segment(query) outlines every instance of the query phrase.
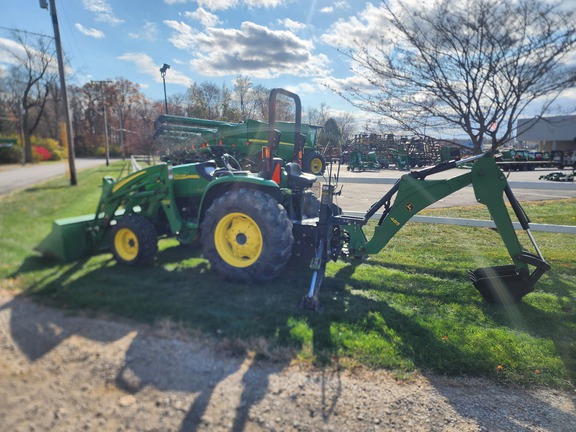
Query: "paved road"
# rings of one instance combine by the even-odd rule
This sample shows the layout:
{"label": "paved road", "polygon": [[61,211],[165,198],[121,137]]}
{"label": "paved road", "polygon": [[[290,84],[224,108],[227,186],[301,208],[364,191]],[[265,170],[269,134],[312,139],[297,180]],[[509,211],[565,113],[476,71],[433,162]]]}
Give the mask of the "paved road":
{"label": "paved road", "polygon": [[[57,162],[41,164],[15,165],[0,165],[0,195],[7,194],[59,176],[65,176],[69,177],[67,160],[61,162]],[[75,166],[77,171],[87,168],[105,165],[105,159],[75,159]]]}
{"label": "paved road", "polygon": [[[342,166],[340,174],[340,184],[343,188],[342,196],[337,198],[338,204],[346,211],[365,212],[389,190],[395,180],[406,173],[406,171],[390,170],[382,170],[378,172],[347,172],[346,167]],[[508,180],[517,198],[521,202],[551,199],[576,198],[576,183],[564,183],[539,180],[539,177],[553,171],[539,169],[534,171],[510,173]],[[56,163],[20,166],[22,165],[0,166],[0,195],[22,189],[58,176],[68,176],[67,162],[57,162]],[[434,204],[430,207],[449,207],[459,205],[475,205],[476,201],[471,187],[467,187]],[[104,165],[106,161],[98,159],[76,159],[76,170]],[[452,169],[429,178],[449,178],[467,172],[463,169]]]}
{"label": "paved road", "polygon": [[[345,210],[365,212],[389,190],[396,179],[407,173],[406,171],[390,170],[382,170],[378,172],[347,172],[345,166],[341,167],[339,187],[343,187],[341,196],[337,197],[338,205]],[[520,202],[535,201],[551,199],[576,198],[576,182],[555,182],[543,180],[539,180],[539,177],[559,170],[550,170],[538,169],[534,171],[520,172],[511,172],[507,179],[515,195]],[[467,187],[452,194],[430,206],[431,208],[473,205],[477,204],[472,187]],[[428,177],[428,179],[439,179],[452,178],[468,171],[464,169],[453,169]],[[567,174],[573,172],[570,170],[563,170]]]}

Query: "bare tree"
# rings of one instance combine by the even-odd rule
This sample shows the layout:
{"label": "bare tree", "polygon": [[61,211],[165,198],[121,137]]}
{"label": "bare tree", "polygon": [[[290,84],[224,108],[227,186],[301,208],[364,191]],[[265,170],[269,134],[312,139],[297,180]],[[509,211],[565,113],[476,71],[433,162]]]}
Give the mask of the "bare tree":
{"label": "bare tree", "polygon": [[354,117],[351,113],[347,112],[335,118],[341,134],[339,145],[346,142],[351,139],[354,131],[356,122]]}
{"label": "bare tree", "polygon": [[329,112],[329,108],[326,103],[322,102],[318,108],[308,108],[306,114],[308,123],[314,125],[324,125],[329,118],[330,117]]}
{"label": "bare tree", "polygon": [[13,36],[18,45],[11,53],[17,64],[9,70],[10,78],[11,94],[15,95],[12,101],[12,110],[20,118],[24,141],[24,162],[29,163],[33,161],[31,137],[38,126],[49,98],[50,89],[55,87],[56,75],[54,57],[55,51],[50,39],[40,36],[33,40],[29,39],[26,33],[14,32]]}
{"label": "bare tree", "polygon": [[232,91],[228,88],[226,84],[222,84],[221,90],[220,114],[219,119],[225,121],[231,121],[235,122],[241,120],[241,115],[240,111],[233,102],[233,95]]}
{"label": "bare tree", "polygon": [[217,120],[220,116],[221,104],[222,96],[220,87],[214,83],[208,82],[204,82],[200,84],[194,83],[188,90],[188,115],[191,117],[203,118],[213,120]]}
{"label": "bare tree", "polygon": [[250,78],[246,76],[239,75],[234,82],[234,88],[235,96],[237,100],[239,106],[241,117],[243,121],[250,119],[254,117],[254,93],[253,86],[252,82]]}
{"label": "bare tree", "polygon": [[433,131],[445,135],[450,132],[463,131],[469,136],[477,153],[481,152],[482,144],[485,140],[491,140],[493,149],[513,138],[517,120],[528,108],[537,109],[536,116],[541,116],[550,111],[552,105],[565,90],[575,85],[576,68],[567,63],[576,45],[576,31],[573,11],[566,11],[551,3],[538,0],[438,0],[431,6],[423,1],[415,11],[401,4],[398,10],[385,1],[382,7],[390,28],[373,44],[356,41],[346,54],[353,60],[357,73],[370,83],[371,88],[349,87],[339,93],[358,107],[385,117],[389,122],[404,130],[427,136]]}
{"label": "bare tree", "polygon": [[170,114],[177,116],[186,116],[187,104],[187,96],[185,92],[173,94],[168,97],[168,101],[170,108]]}
{"label": "bare tree", "polygon": [[268,106],[269,100],[270,90],[264,86],[259,84],[253,87],[254,99],[254,119],[267,121],[268,117]]}
{"label": "bare tree", "polygon": [[153,139],[154,129],[154,121],[163,111],[161,104],[156,103],[142,97],[135,105],[131,114],[131,127],[135,133],[130,135],[131,139],[129,151],[139,154],[153,155],[157,149],[156,146],[159,144]]}
{"label": "bare tree", "polygon": [[120,148],[124,159],[126,157],[126,153],[128,141],[132,141],[131,134],[136,133],[131,129],[132,109],[139,104],[144,97],[134,83],[124,78],[118,78],[107,85],[110,95],[108,98],[112,111],[116,116],[118,128],[112,128],[112,131],[118,134]]}

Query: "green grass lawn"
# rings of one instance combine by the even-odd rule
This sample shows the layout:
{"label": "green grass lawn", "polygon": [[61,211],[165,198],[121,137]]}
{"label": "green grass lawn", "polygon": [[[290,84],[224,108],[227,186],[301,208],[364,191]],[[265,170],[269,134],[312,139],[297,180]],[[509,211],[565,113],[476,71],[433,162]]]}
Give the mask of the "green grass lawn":
{"label": "green grass lawn", "polygon": [[[366,260],[343,260],[329,264],[321,298],[326,310],[321,314],[298,310],[297,305],[308,289],[311,273],[307,263],[291,262],[282,276],[269,284],[250,285],[227,282],[211,270],[198,247],[182,247],[173,239],[162,239],[156,265],[145,269],[131,269],[116,264],[108,253],[66,264],[40,258],[32,249],[49,233],[53,219],[92,213],[98,202],[102,175],[117,176],[121,168],[119,163],[78,173],[79,186],[71,188],[63,177],[0,199],[0,271],[2,286],[58,307],[96,315],[103,314],[150,324],[171,324],[182,330],[218,341],[219,345],[238,353],[250,351],[261,357],[280,362],[307,362],[351,367],[388,368],[403,376],[416,370],[440,374],[480,376],[507,383],[573,388],[576,381],[576,235],[534,233],[544,256],[553,267],[521,303],[506,307],[488,305],[467,279],[466,270],[511,263],[503,244],[495,230],[414,223],[408,223],[381,253]],[[576,225],[576,199],[523,205],[533,222]],[[488,219],[487,214],[479,207],[429,210],[425,214]],[[521,241],[530,251],[528,238],[520,232]],[[370,238],[372,225],[364,230]]]}

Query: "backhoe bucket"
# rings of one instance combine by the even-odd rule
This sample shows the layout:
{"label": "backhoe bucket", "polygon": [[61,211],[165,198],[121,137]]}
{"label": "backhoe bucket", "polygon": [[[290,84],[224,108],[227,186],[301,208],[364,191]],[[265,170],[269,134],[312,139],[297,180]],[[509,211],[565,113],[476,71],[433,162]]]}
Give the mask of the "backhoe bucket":
{"label": "backhoe bucket", "polygon": [[525,277],[517,273],[515,265],[508,265],[506,266],[501,266],[482,268],[473,271],[469,270],[469,276],[476,288],[485,299],[492,304],[504,304],[517,303],[527,294],[533,291],[534,284],[529,276]]}
{"label": "backhoe bucket", "polygon": [[475,286],[480,293],[489,303],[496,304],[507,304],[519,302],[523,296],[533,291],[536,283],[544,273],[552,267],[540,256],[524,251],[518,256],[519,260],[529,265],[534,266],[534,270],[530,274],[527,268],[521,271],[514,265],[501,266],[482,268],[472,271],[468,271],[469,276]]}
{"label": "backhoe bucket", "polygon": [[51,233],[34,249],[45,256],[55,258],[64,262],[71,261],[90,255],[94,252],[93,244],[89,229],[94,221],[94,214],[82,216],[60,219],[53,222]]}

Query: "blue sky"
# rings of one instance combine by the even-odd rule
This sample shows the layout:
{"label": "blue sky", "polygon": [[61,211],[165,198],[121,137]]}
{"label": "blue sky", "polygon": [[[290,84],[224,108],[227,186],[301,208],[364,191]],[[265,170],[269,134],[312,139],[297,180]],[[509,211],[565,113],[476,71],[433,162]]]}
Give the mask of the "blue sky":
{"label": "blue sky", "polygon": [[[339,110],[360,114],[349,104],[322,85],[327,82],[352,83],[356,78],[352,76],[347,58],[338,52],[338,47],[349,45],[354,38],[362,40],[382,33],[386,27],[379,9],[380,1],[342,0],[56,0],[63,46],[73,72],[67,81],[80,85],[88,81],[124,77],[139,85],[145,96],[155,100],[163,100],[162,80],[159,71],[163,63],[171,64],[166,76],[167,95],[184,92],[193,82],[225,83],[232,88],[234,79],[240,74],[249,76],[255,84],[261,84],[268,88],[283,87],[300,94],[304,107],[319,107],[323,101],[335,115]],[[40,8],[38,0],[0,0],[0,72],[10,64],[5,47],[10,37],[9,27],[53,36],[49,11]],[[564,101],[576,108],[576,91],[567,95]],[[576,9],[576,0],[564,0],[563,7]],[[421,0],[402,0],[405,5],[422,4]]]}
{"label": "blue sky", "polygon": [[[341,37],[336,30],[335,23],[345,23],[352,19],[369,20],[362,15],[371,12],[372,5],[366,1],[294,0],[93,0],[56,0],[63,47],[74,72],[72,82],[79,85],[87,81],[124,77],[140,85],[143,92],[152,99],[162,100],[163,90],[159,69],[164,62],[172,65],[166,74],[167,94],[184,92],[191,83],[208,81],[232,85],[238,74],[250,76],[254,83],[269,87],[284,87],[300,94],[304,107],[315,107],[324,102],[333,109],[348,111],[354,108],[321,84],[331,77],[346,78],[350,66],[337,50]],[[38,0],[0,0],[0,38],[10,38],[10,32],[4,28],[14,28],[53,36],[49,11],[40,8]]]}

